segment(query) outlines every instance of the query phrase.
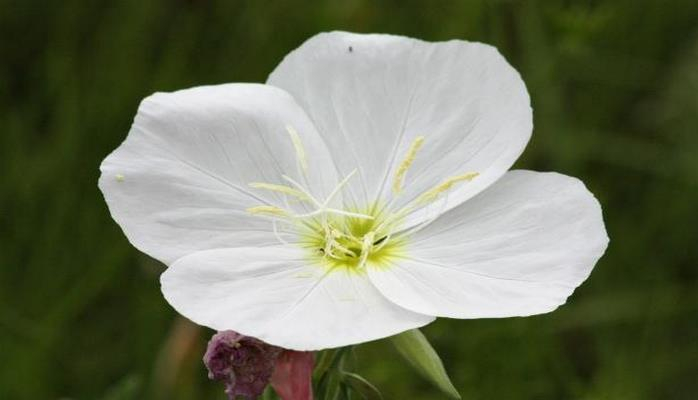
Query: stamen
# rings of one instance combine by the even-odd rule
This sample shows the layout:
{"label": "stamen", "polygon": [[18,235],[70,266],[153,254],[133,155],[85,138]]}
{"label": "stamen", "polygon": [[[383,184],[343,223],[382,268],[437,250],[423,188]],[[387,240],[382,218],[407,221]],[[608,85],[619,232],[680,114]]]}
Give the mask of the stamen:
{"label": "stamen", "polygon": [[415,160],[416,154],[422,146],[425,138],[422,136],[418,136],[413,142],[410,146],[406,155],[402,162],[400,164],[395,174],[392,188],[394,193],[397,194],[402,191],[402,185],[405,175],[407,171]]}
{"label": "stamen", "polygon": [[326,231],[325,240],[324,255],[341,261],[342,257],[335,254],[335,249],[336,249],[347,255],[351,257],[357,257],[355,252],[339,243],[336,239],[340,239],[342,237],[342,233],[333,228],[325,227]]}
{"label": "stamen", "polygon": [[[299,232],[306,239],[294,242],[313,250],[317,256],[321,256],[331,265],[341,265],[353,268],[361,268],[365,266],[369,258],[381,251],[392,242],[392,224],[397,222],[399,215],[391,214],[384,220],[375,205],[368,208],[370,214],[348,211],[341,208],[333,208],[328,206],[358,171],[355,169],[342,179],[327,197],[322,202],[312,195],[306,187],[289,176],[281,175],[288,185],[262,182],[249,183],[250,187],[283,194],[285,206],[264,205],[248,208],[247,212],[271,217],[273,232],[280,243],[289,244],[280,234],[278,223],[287,223],[298,228]],[[312,203],[312,209],[304,214],[297,214],[289,207],[288,201],[291,197]],[[424,138],[419,137],[408,154],[408,160],[404,162],[398,180],[402,179]],[[298,146],[299,161],[304,157],[302,147]],[[390,231],[378,230],[376,227],[390,226]],[[295,131],[289,127],[289,132],[293,138]],[[357,221],[357,219],[370,220],[372,222]]]}
{"label": "stamen", "polygon": [[248,184],[249,186],[255,188],[268,190],[285,194],[291,196],[295,197],[301,200],[309,200],[307,195],[299,190],[293,188],[285,185],[273,184],[261,182],[253,182]]}
{"label": "stamen", "polygon": [[440,195],[449,190],[456,184],[460,182],[466,181],[470,181],[480,174],[476,172],[470,172],[464,174],[455,176],[448,178],[441,183],[435,187],[425,192],[416,199],[416,203],[424,205],[432,202],[436,200]]}
{"label": "stamen", "polygon": [[344,232],[343,237],[357,245],[361,246],[363,244],[362,240],[356,237],[350,233],[345,233]]}
{"label": "stamen", "polygon": [[285,217],[289,214],[284,210],[278,207],[262,205],[263,206],[257,206],[249,208],[246,211],[249,213],[257,215],[261,215],[280,216]]}
{"label": "stamen", "polygon": [[364,266],[367,260],[368,256],[372,249],[375,235],[373,231],[364,235],[361,253],[361,257],[358,266],[360,269]]}
{"label": "stamen", "polygon": [[300,137],[297,131],[291,126],[287,124],[286,128],[291,138],[293,145],[295,149],[298,162],[303,172],[307,172],[308,168],[305,150]]}
{"label": "stamen", "polygon": [[352,257],[357,257],[357,255],[355,252],[344,246],[335,241],[333,242],[332,243],[332,247],[333,247],[339,250]]}
{"label": "stamen", "polygon": [[356,218],[365,219],[369,219],[371,220],[375,218],[369,215],[358,213],[350,212],[342,210],[331,208],[321,208],[316,210],[309,213],[303,214],[297,214],[293,216],[296,218],[305,218],[323,214],[327,213],[331,214],[342,215]]}
{"label": "stamen", "polygon": [[374,217],[370,215],[352,212],[331,208],[325,208],[323,211],[328,213],[347,216],[362,219],[374,220]]}

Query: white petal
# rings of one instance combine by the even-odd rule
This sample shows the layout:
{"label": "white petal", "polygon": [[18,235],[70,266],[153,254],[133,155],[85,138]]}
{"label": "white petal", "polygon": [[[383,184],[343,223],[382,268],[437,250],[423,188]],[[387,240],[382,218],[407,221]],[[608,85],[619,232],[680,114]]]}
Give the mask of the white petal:
{"label": "white petal", "polygon": [[605,251],[608,241],[599,204],[579,180],[555,173],[540,173],[528,171],[511,171],[481,194],[447,213],[417,233],[408,246],[408,257],[390,268],[369,270],[370,278],[383,294],[397,304],[417,312],[439,316],[463,318],[523,316],[547,312],[564,303],[573,290],[587,278],[595,264]]}
{"label": "white petal", "polygon": [[248,187],[249,182],[285,183],[280,175],[288,174],[301,181],[296,153],[286,126],[292,126],[301,138],[307,154],[309,186],[317,193],[327,194],[338,180],[326,148],[308,117],[287,92],[271,86],[254,84],[231,84],[195,88],[169,93],[156,93],[142,102],[128,136],[122,145],[102,162],[99,184],[114,219],[119,223],[132,244],[144,252],[166,263],[192,252],[211,248],[278,244],[270,221],[248,215],[245,208],[267,204],[284,205],[284,199],[277,194]]}
{"label": "white petal", "polygon": [[406,310],[386,300],[369,281],[367,276],[340,270],[329,271],[323,266],[310,264],[305,251],[297,248],[279,247],[266,249],[250,248],[221,249],[198,252],[177,261],[161,275],[162,290],[168,302],[182,314],[197,323],[218,330],[234,330],[282,347],[297,350],[314,350],[348,345],[378,339],[429,323],[433,318]]}
{"label": "white petal", "polygon": [[[307,112],[326,141],[341,172],[359,168],[361,178],[351,183],[355,197],[364,202],[388,197],[395,172],[416,137],[424,135],[425,141],[405,179],[405,188],[395,205],[400,206],[449,177],[469,172],[480,172],[480,177],[451,191],[446,204],[434,204],[431,213],[448,209],[475,195],[504,174],[523,151],[532,131],[532,116],[529,97],[520,76],[493,47],[480,43],[457,41],[431,43],[399,36],[332,32],[314,36],[286,57],[270,76],[267,83],[283,88],[293,95]],[[424,219],[429,215],[418,215],[413,222]]]}

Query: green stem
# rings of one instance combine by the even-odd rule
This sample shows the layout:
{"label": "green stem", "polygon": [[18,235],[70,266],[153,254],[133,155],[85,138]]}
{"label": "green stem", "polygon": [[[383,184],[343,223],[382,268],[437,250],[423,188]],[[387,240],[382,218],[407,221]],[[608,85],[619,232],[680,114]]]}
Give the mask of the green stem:
{"label": "green stem", "polygon": [[[331,354],[329,362],[321,361],[322,364],[326,364],[327,366],[325,370],[320,372],[317,382],[315,393],[326,396],[331,390],[333,385],[338,383],[341,370],[345,356],[349,353],[351,346],[346,346],[348,347],[339,348]],[[324,399],[326,397],[319,397]],[[323,369],[324,365],[322,365]]]}

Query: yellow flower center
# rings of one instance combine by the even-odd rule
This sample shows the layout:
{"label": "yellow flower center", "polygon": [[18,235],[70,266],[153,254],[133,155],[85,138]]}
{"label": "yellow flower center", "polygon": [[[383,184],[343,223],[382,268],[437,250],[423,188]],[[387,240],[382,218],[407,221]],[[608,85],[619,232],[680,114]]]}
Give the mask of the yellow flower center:
{"label": "yellow flower center", "polygon": [[[368,263],[373,266],[387,266],[392,259],[400,257],[403,253],[409,231],[400,230],[402,221],[410,212],[433,202],[461,182],[467,182],[477,177],[478,173],[470,172],[448,178],[420,195],[413,202],[393,212],[388,205],[370,204],[361,209],[339,209],[330,207],[331,201],[342,189],[357,171],[355,170],[340,181],[328,197],[321,201],[313,196],[306,188],[288,176],[282,176],[288,184],[253,182],[249,184],[252,188],[275,192],[311,205],[313,211],[303,214],[298,214],[273,205],[261,205],[246,209],[249,213],[271,218],[276,233],[278,222],[291,224],[299,234],[296,244],[308,250],[310,259],[332,268],[340,267],[354,271],[362,271]],[[406,175],[424,142],[424,137],[418,136],[409,148],[405,157],[396,169],[392,187],[394,197],[402,192]],[[305,150],[297,132],[290,125],[287,129],[296,154],[298,170],[304,176],[308,169]],[[280,242],[286,242],[279,237]]]}
{"label": "yellow flower center", "polygon": [[387,265],[390,259],[398,256],[404,245],[404,239],[391,236],[396,231],[397,221],[390,222],[387,218],[391,215],[380,212],[378,207],[371,207],[364,210],[353,212],[362,217],[343,215],[327,214],[303,223],[299,231],[301,239],[299,245],[309,250],[312,258],[316,260],[322,260],[328,265],[334,267],[342,267],[354,270],[362,270],[368,262],[372,265]]}

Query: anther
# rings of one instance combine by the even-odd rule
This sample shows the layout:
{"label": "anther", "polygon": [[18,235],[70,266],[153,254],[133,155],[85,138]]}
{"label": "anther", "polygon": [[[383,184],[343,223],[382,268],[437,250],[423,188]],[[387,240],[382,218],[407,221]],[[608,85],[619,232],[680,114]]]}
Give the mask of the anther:
{"label": "anther", "polygon": [[307,195],[299,190],[293,188],[285,185],[273,184],[261,182],[253,182],[248,185],[254,188],[267,190],[282,193],[291,196],[295,197],[301,200],[309,200]]}
{"label": "anther", "polygon": [[308,168],[305,150],[302,143],[301,139],[297,131],[291,126],[287,124],[286,128],[291,138],[293,145],[295,149],[298,162],[303,172],[307,172]]}
{"label": "anther", "polygon": [[448,178],[438,185],[431,189],[425,192],[417,198],[416,202],[423,205],[430,203],[436,200],[440,195],[449,190],[456,184],[460,182],[468,181],[472,180],[480,174],[476,172],[470,172],[463,174],[459,175]]}
{"label": "anther", "polygon": [[285,217],[289,214],[284,210],[278,207],[262,205],[263,206],[257,206],[249,208],[246,211],[251,214],[260,215],[280,216]]}
{"label": "anther", "polygon": [[400,164],[395,174],[393,185],[392,189],[395,194],[399,193],[402,189],[403,180],[406,173],[414,161],[417,153],[422,146],[424,142],[424,136],[417,136],[410,146],[406,155],[402,162]]}

